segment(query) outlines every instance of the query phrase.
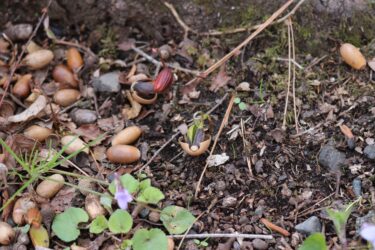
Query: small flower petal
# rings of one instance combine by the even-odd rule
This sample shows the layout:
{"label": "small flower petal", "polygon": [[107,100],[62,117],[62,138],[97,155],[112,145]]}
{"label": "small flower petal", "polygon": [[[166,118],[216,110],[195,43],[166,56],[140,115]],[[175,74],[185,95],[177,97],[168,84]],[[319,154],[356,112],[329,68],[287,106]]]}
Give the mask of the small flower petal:
{"label": "small flower petal", "polygon": [[362,238],[363,238],[368,241],[375,247],[375,226],[374,224],[364,223],[361,228],[360,234]]}
{"label": "small flower petal", "polygon": [[133,199],[132,197],[127,190],[123,189],[122,190],[118,190],[115,195],[116,201],[117,199],[118,206],[122,209],[127,210],[128,206],[128,203],[132,201]]}

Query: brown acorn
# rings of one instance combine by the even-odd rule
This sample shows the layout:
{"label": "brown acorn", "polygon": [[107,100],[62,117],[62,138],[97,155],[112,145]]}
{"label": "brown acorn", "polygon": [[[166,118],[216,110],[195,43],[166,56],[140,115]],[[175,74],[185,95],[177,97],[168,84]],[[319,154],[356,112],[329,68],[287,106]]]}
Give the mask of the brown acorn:
{"label": "brown acorn", "polygon": [[131,86],[131,94],[134,100],[139,103],[142,104],[151,104],[155,102],[157,98],[157,94],[154,91],[154,86],[152,83],[148,82],[134,82]]}
{"label": "brown acorn", "polygon": [[71,48],[69,49],[68,49],[66,54],[67,62],[68,67],[74,72],[76,73],[83,65],[83,63],[84,63],[81,55],[77,49],[75,48]]}
{"label": "brown acorn", "polygon": [[61,88],[71,88],[69,87],[77,88],[78,86],[78,82],[74,76],[73,72],[66,66],[62,64],[60,64],[55,67],[52,73],[53,79],[57,82],[58,82],[62,85]]}
{"label": "brown acorn", "polygon": [[27,66],[31,69],[33,70],[40,69],[46,66],[53,60],[54,56],[53,52],[49,50],[43,49],[36,51],[29,54],[23,59],[22,63]]}
{"label": "brown acorn", "polygon": [[68,106],[72,104],[77,101],[80,97],[80,93],[78,90],[74,89],[64,89],[57,91],[54,95],[53,99],[55,103],[60,105],[64,107]]}
{"label": "brown acorn", "polygon": [[107,157],[108,158],[110,162],[115,163],[129,164],[138,161],[141,155],[139,149],[133,146],[125,145],[116,145],[109,148],[106,153]]}
{"label": "brown acorn", "polygon": [[14,86],[12,90],[12,93],[16,96],[21,98],[25,98],[30,94],[31,88],[30,84],[32,77],[32,75],[31,74],[28,74],[21,76]]}
{"label": "brown acorn", "polygon": [[42,220],[42,215],[38,208],[34,207],[28,210],[26,216],[25,215],[26,221],[27,223],[35,227],[39,228],[41,224]]}
{"label": "brown acorn", "polygon": [[154,81],[154,92],[156,93],[160,93],[166,90],[173,82],[173,74],[171,68],[167,67],[163,67],[165,68],[161,71],[160,71],[158,75]]}

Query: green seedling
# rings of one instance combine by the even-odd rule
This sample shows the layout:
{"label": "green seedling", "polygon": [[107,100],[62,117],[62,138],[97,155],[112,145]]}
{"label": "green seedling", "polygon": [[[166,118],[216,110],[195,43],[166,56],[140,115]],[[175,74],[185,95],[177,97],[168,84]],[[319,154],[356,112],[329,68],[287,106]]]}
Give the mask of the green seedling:
{"label": "green seedling", "polygon": [[326,241],[324,235],[321,233],[314,233],[304,240],[303,244],[297,249],[301,250],[327,250]]}
{"label": "green seedling", "polygon": [[237,96],[234,100],[234,103],[238,105],[239,109],[242,111],[247,109],[247,104],[241,101],[242,100],[238,97]]}
{"label": "green seedling", "polygon": [[204,114],[200,112],[196,114],[193,123],[188,129],[186,136],[185,134],[185,139],[186,141],[189,145],[191,150],[194,151],[198,150],[200,144],[205,138],[205,131],[204,133],[205,127],[205,121],[210,121],[210,118],[208,114]]}
{"label": "green seedling", "polygon": [[208,238],[202,241],[198,240],[199,239],[194,239],[194,243],[199,247],[205,248],[209,246],[208,241],[207,243]]}

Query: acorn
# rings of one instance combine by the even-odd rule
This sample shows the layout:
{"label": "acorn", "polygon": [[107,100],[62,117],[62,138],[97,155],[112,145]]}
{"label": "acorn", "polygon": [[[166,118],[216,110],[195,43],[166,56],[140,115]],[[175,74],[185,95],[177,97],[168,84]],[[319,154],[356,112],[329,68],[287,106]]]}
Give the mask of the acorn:
{"label": "acorn", "polygon": [[59,105],[65,107],[71,105],[77,101],[80,97],[81,96],[79,91],[75,89],[63,89],[56,92],[53,97],[54,102]]}
{"label": "acorn", "polygon": [[28,210],[25,217],[26,218],[26,222],[31,225],[35,227],[39,228],[42,222],[42,215],[40,211],[37,207],[33,207]]}
{"label": "acorn", "polygon": [[40,196],[44,198],[51,198],[55,196],[62,188],[64,185],[64,177],[60,174],[53,174],[39,184],[36,189],[36,193]]}
{"label": "acorn", "polygon": [[164,67],[163,70],[161,70],[156,78],[153,82],[154,86],[154,92],[156,93],[160,93],[164,91],[168,88],[170,87],[174,80],[173,75],[171,68],[167,67]]}
{"label": "acorn", "polygon": [[12,227],[8,224],[4,222],[0,222],[0,244],[3,245],[8,245],[14,240],[15,236],[15,232]]}
{"label": "acorn", "polygon": [[53,60],[54,56],[53,52],[49,50],[43,49],[31,53],[26,56],[23,60],[22,63],[27,66],[31,69],[33,70],[40,69],[46,66]]}
{"label": "acorn", "polygon": [[112,146],[119,145],[127,145],[131,144],[137,140],[141,135],[142,134],[142,130],[139,127],[135,126],[131,126],[129,127],[128,127],[119,132],[118,134],[113,137],[112,142],[111,141]]}
{"label": "acorn", "polygon": [[86,196],[85,203],[85,209],[87,212],[91,220],[92,220],[99,216],[100,215],[105,215],[106,211],[102,205],[101,206],[100,200],[98,196],[93,194],[90,194]]}
{"label": "acorn", "polygon": [[77,88],[78,86],[78,82],[75,77],[72,71],[66,66],[62,64],[58,64],[54,69],[52,73],[53,79],[61,84],[61,88]]}
{"label": "acorn", "polygon": [[38,141],[41,142],[45,140],[47,138],[52,134],[52,130],[48,128],[37,125],[32,125],[25,130],[24,133],[26,136]]}
{"label": "acorn", "polygon": [[21,98],[25,98],[30,94],[31,88],[30,84],[32,77],[32,75],[31,74],[27,74],[22,76],[21,77],[18,81],[17,81],[12,90],[12,93],[16,96]]}
{"label": "acorn", "polygon": [[154,85],[150,82],[134,82],[131,86],[131,94],[134,100],[138,103],[148,105],[146,104],[151,104],[155,102],[157,98],[157,94],[154,91]]}
{"label": "acorn", "polygon": [[66,53],[67,63],[68,67],[74,72],[76,73],[82,67],[84,63],[81,55],[79,51],[75,48],[69,48]]}
{"label": "acorn", "polygon": [[343,44],[342,44],[340,48],[340,53],[343,60],[349,65],[353,68],[359,70],[363,69],[366,65],[366,60],[365,58],[360,51],[360,50],[351,44],[347,43]]}
{"label": "acorn", "polygon": [[36,207],[36,204],[28,197],[20,197],[16,202],[13,208],[12,214],[12,218],[14,222],[18,225],[24,225],[25,221],[25,217],[29,209]]}
{"label": "acorn", "polygon": [[113,163],[129,164],[138,161],[141,155],[139,149],[133,146],[125,145],[116,145],[109,148],[106,153],[108,160]]}
{"label": "acorn", "polygon": [[211,136],[207,136],[205,140],[200,143],[199,142],[199,146],[194,145],[190,146],[189,143],[184,142],[182,141],[183,137],[179,138],[179,143],[183,150],[188,154],[192,156],[198,156],[204,153],[208,148],[210,144],[211,140]]}
{"label": "acorn", "polygon": [[68,135],[61,138],[61,143],[63,147],[67,146],[64,152],[67,154],[71,154],[77,151],[82,150],[82,152],[89,153],[89,149],[83,141],[79,138],[75,136],[69,135]]}

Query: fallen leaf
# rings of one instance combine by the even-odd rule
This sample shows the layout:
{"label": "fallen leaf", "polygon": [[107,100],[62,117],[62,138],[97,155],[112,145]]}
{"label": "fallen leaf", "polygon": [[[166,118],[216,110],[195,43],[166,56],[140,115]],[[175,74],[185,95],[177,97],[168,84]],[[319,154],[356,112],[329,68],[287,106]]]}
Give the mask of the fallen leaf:
{"label": "fallen leaf", "polygon": [[375,71],[375,56],[373,59],[368,62],[369,67],[374,71]]}
{"label": "fallen leaf", "polygon": [[[76,128],[73,132],[78,135],[83,137],[84,141],[88,142],[89,141],[97,139],[99,137],[105,133],[101,131],[96,124],[83,124],[85,125],[81,125],[77,130]],[[93,145],[98,145],[101,141],[105,139],[105,137],[102,137],[100,141],[99,140]]]}
{"label": "fallen leaf", "polygon": [[223,165],[223,164],[229,160],[229,156],[226,155],[226,153],[221,153],[223,154],[211,155],[207,160],[208,167],[217,166]]}
{"label": "fallen leaf", "polygon": [[11,122],[15,123],[27,121],[38,116],[45,108],[47,105],[47,99],[42,95],[40,95],[33,104],[21,113],[13,116],[10,116],[8,119],[9,122]]}
{"label": "fallen leaf", "polygon": [[249,92],[250,90],[250,84],[247,82],[241,82],[236,88],[237,91]]}
{"label": "fallen leaf", "polygon": [[285,138],[285,131],[281,130],[283,129],[277,128],[269,132],[269,135],[272,136],[273,139],[278,143],[282,143]]}
{"label": "fallen leaf", "polygon": [[131,95],[129,91],[126,91],[126,95],[131,105],[131,107],[130,108],[126,108],[122,109],[122,114],[125,119],[132,119],[136,118],[139,114],[142,108],[142,105],[135,101],[134,100]]}
{"label": "fallen leaf", "polygon": [[231,77],[228,76],[226,72],[225,65],[225,64],[220,67],[220,71],[219,72],[212,81],[211,85],[209,89],[211,90],[209,91],[213,91],[215,92],[221,88],[227,85]]}
{"label": "fallen leaf", "polygon": [[345,125],[340,125],[340,129],[343,134],[348,138],[349,138],[349,139],[354,137],[354,136],[350,128]]}
{"label": "fallen leaf", "polygon": [[60,190],[52,200],[50,203],[50,207],[55,211],[53,212],[62,212],[66,210],[68,208],[72,206],[72,201],[76,195],[76,189],[72,187],[65,187],[61,190]]}

